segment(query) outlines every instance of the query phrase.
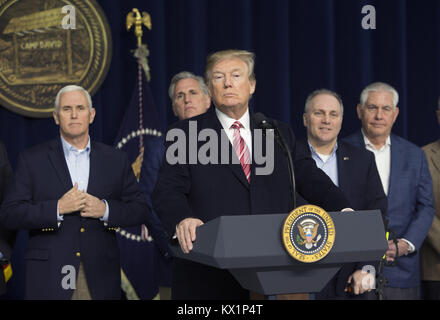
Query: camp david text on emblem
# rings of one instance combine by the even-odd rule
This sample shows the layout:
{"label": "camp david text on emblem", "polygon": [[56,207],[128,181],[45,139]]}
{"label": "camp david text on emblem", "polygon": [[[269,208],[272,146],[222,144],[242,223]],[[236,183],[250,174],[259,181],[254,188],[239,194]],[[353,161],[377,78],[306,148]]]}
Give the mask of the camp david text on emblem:
{"label": "camp david text on emblem", "polygon": [[293,210],[287,217],[284,222],[282,230],[282,241],[288,253],[296,260],[306,263],[310,263],[318,261],[324,258],[330,251],[334,244],[335,238],[335,229],[333,221],[329,214],[320,207],[312,205],[304,205]]}
{"label": "camp david text on emblem", "polygon": [[104,80],[110,65],[112,52],[111,30],[104,12],[96,0],[0,0],[0,106],[25,116],[42,118],[51,117],[54,107],[53,102],[58,91],[63,87],[70,84],[76,84],[82,86],[93,96]]}

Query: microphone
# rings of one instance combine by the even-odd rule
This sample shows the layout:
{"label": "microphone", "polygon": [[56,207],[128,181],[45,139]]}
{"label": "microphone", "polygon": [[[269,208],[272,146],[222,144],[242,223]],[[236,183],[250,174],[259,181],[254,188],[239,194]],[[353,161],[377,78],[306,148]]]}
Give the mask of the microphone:
{"label": "microphone", "polygon": [[257,113],[255,114],[254,115],[254,119],[257,125],[260,129],[274,129],[274,126],[269,121],[263,113]]}
{"label": "microphone", "polygon": [[280,134],[280,132],[276,123],[276,121],[268,118],[262,113],[257,113],[255,114],[254,115],[254,119],[259,129],[263,129],[263,135],[266,135],[266,130],[274,130],[274,135],[277,142],[281,147],[286,154],[287,150],[287,145],[283,142],[283,138]]}
{"label": "microphone", "polygon": [[292,156],[285,139],[280,130],[275,120],[268,119],[263,113],[254,113],[254,120],[258,128],[263,129],[263,134],[266,135],[266,130],[270,129],[274,129],[274,135],[276,140],[283,150],[287,158],[290,177],[292,197],[293,203],[293,209],[297,208],[296,207],[296,191],[294,170]]}

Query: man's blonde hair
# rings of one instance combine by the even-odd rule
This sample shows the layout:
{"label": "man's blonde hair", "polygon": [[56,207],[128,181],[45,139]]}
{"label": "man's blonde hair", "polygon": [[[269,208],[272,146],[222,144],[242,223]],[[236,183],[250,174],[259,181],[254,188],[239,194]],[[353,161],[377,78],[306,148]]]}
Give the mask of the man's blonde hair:
{"label": "man's blonde hair", "polygon": [[205,75],[205,81],[209,84],[212,77],[212,70],[215,64],[222,60],[227,59],[237,58],[245,62],[248,67],[248,73],[249,81],[255,81],[256,79],[254,72],[255,58],[255,54],[251,52],[243,50],[235,50],[229,49],[231,50],[225,50],[216,52],[209,55],[207,59]]}

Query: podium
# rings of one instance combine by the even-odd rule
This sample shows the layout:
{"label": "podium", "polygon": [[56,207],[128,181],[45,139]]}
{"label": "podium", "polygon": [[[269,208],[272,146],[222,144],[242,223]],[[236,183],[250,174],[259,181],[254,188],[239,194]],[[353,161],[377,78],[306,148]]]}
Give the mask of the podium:
{"label": "podium", "polygon": [[312,292],[319,292],[345,263],[376,261],[381,260],[388,247],[382,217],[379,210],[370,210],[366,211],[338,212],[329,212],[335,226],[336,233],[335,242],[329,254],[321,260],[313,263],[304,263],[296,260],[287,253],[282,242],[281,234],[284,221],[288,214],[222,216],[208,222],[197,228],[197,237],[193,245],[193,250],[187,254],[182,253],[179,245],[172,245],[171,249],[176,258],[180,258],[222,269],[228,269],[241,285],[245,289],[265,295]]}

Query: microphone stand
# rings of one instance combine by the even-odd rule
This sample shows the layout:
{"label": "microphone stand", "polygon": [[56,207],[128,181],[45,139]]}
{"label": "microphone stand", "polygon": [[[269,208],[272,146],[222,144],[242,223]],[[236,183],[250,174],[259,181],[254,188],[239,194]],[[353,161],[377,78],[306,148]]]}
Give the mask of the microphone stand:
{"label": "microphone stand", "polygon": [[274,130],[274,135],[277,142],[283,150],[287,158],[291,187],[291,195],[293,202],[293,209],[297,208],[296,207],[296,190],[294,170],[293,161],[291,153],[287,145],[286,140],[279,129],[276,119],[272,122],[268,122],[266,117],[261,113],[256,113],[257,118],[261,118],[261,122],[259,124],[260,129],[264,129],[263,134],[266,135],[265,130],[270,129]]}
{"label": "microphone stand", "polygon": [[274,120],[275,132],[277,132],[278,139],[277,140],[280,145],[284,151],[288,161],[288,166],[290,177],[291,185],[291,189],[293,204],[293,209],[297,208],[296,207],[296,190],[295,179],[293,161],[291,153],[288,147],[285,139],[278,127],[277,122],[278,121]]}
{"label": "microphone stand", "polygon": [[391,232],[391,238],[396,247],[396,256],[392,262],[387,262],[385,254],[379,263],[378,271],[376,278],[376,292],[379,300],[384,300],[384,288],[388,283],[388,281],[383,274],[383,270],[384,266],[392,267],[395,266],[399,255],[398,246],[398,241],[395,232],[389,228],[388,220],[384,219],[384,223],[386,234],[386,239],[389,240]]}

